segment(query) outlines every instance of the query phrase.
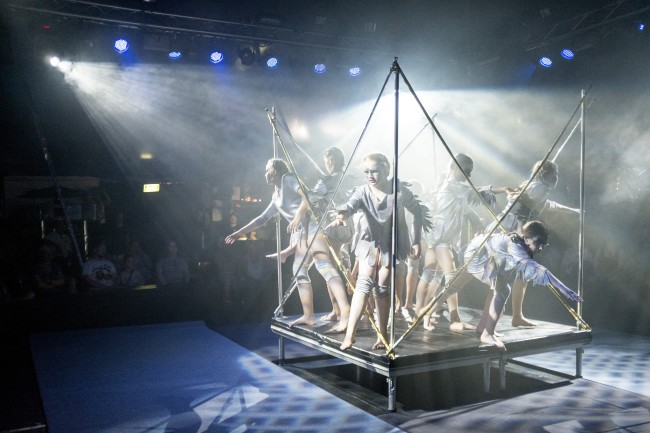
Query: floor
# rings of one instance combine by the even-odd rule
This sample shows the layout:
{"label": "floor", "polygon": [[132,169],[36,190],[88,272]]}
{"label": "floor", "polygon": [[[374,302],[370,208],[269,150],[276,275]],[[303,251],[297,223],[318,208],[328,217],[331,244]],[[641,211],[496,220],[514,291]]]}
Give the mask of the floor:
{"label": "floor", "polygon": [[547,432],[650,432],[650,338],[599,329],[593,330],[593,342],[584,350],[582,378],[575,378],[575,350],[563,350],[519,358],[507,365],[507,390],[499,391],[497,374],[492,374],[492,392],[485,394],[482,388],[482,368],[472,366],[399,377],[396,412],[386,411],[386,384],[383,377],[288,340],[284,344],[286,362],[278,366],[279,340],[267,323],[182,322],[34,333],[27,343],[20,338],[6,342],[12,350],[4,354],[10,361],[2,373],[3,398],[0,432],[135,432],[310,431],[502,432],[506,431]]}
{"label": "floor", "polygon": [[[398,379],[398,410],[391,413],[385,410],[385,386],[381,386],[381,379],[359,368],[338,362],[327,366],[327,361],[292,364],[289,369],[315,383],[319,383],[341,398],[356,404],[403,431],[414,432],[446,431],[461,432],[521,431],[532,432],[650,432],[650,338],[599,329],[593,331],[593,343],[584,350],[582,366],[582,378],[574,378],[576,371],[576,350],[563,350],[518,358],[507,365],[507,389],[499,392],[498,383],[493,383],[491,394],[484,394],[481,387],[482,373],[480,368],[470,367],[410,376]],[[232,338],[269,360],[278,359],[277,336],[242,327],[220,327],[219,332]],[[299,359],[306,356],[307,348],[291,348],[285,357]],[[492,374],[492,382],[498,381],[498,374]]]}

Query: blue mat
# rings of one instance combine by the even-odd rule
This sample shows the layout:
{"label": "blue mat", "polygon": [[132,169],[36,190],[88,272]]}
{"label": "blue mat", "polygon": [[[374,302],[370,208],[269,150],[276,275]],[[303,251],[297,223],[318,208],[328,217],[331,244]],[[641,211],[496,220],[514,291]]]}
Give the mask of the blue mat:
{"label": "blue mat", "polygon": [[288,372],[209,329],[201,322],[182,323],[35,334],[31,340],[33,356],[46,416],[49,433],[132,432],[168,433],[239,432],[395,432],[401,431]]}

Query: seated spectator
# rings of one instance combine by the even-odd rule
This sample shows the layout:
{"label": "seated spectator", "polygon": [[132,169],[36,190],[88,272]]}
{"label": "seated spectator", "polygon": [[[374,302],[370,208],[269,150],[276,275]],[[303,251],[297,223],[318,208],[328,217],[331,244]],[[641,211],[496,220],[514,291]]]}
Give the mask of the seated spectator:
{"label": "seated spectator", "polygon": [[45,235],[45,239],[56,245],[57,250],[54,251],[54,257],[59,256],[66,262],[70,260],[72,256],[72,241],[68,233],[65,223],[59,220],[55,220],[51,231]]}
{"label": "seated spectator", "polygon": [[74,288],[75,278],[75,270],[72,268],[78,268],[79,264],[75,259],[73,247],[73,241],[67,226],[62,220],[55,220],[51,231],[46,235],[44,240],[51,242],[55,248],[53,251],[54,256],[53,260],[61,269],[69,284]]}
{"label": "seated spectator", "polygon": [[136,288],[145,284],[145,280],[143,276],[135,266],[135,260],[133,255],[127,254],[124,258],[124,269],[120,272],[119,285],[121,288],[130,289]]}
{"label": "seated spectator", "polygon": [[129,229],[125,222],[124,213],[122,212],[117,212],[111,224],[106,228],[107,232],[107,246],[108,256],[117,263],[122,261],[129,248]]}
{"label": "seated spectator", "polygon": [[134,267],[142,276],[144,278],[145,284],[150,284],[154,282],[153,269],[153,265],[152,261],[149,256],[145,253],[141,247],[140,243],[136,240],[129,241],[128,253],[132,258],[134,263]]}
{"label": "seated spectator", "polygon": [[60,266],[54,261],[55,253],[55,247],[48,242],[39,246],[37,260],[32,273],[34,288],[37,296],[44,296],[65,293],[67,289],[66,279]]}
{"label": "seated spectator", "polygon": [[185,286],[189,281],[189,267],[186,259],[178,256],[178,248],[176,242],[172,240],[167,242],[167,255],[159,260],[156,265],[156,273],[157,283],[159,287],[168,288],[179,288]]}
{"label": "seated spectator", "polygon": [[92,292],[100,291],[113,288],[117,285],[116,279],[118,278],[116,266],[109,260],[105,258],[106,252],[106,245],[102,240],[93,246],[91,256],[83,265],[81,278],[85,289]]}

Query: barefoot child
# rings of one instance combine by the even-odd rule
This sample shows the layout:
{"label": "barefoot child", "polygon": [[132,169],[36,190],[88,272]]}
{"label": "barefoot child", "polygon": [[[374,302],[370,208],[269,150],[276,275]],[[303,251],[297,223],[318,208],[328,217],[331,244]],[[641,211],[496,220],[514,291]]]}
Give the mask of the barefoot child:
{"label": "barefoot child", "polygon": [[[528,184],[528,180],[523,181],[517,188],[508,188],[504,191],[508,193],[508,202],[497,218],[502,219],[501,226],[507,231],[515,231],[521,234],[521,229],[526,222],[537,219],[547,211],[555,213],[571,213],[579,215],[581,210],[566,206],[555,201],[549,200],[549,197],[556,187],[559,179],[559,170],[557,164],[551,161],[537,161],[531,169],[532,180],[524,192],[524,187]],[[512,326],[535,326],[534,322],[529,321],[523,314],[523,305],[526,288],[526,282],[520,280],[513,282],[512,293]],[[491,232],[497,222],[493,222],[486,228],[485,233]],[[517,203],[510,209],[511,205],[519,195],[522,195]],[[509,213],[505,213],[509,209]]]}
{"label": "barefoot child", "polygon": [[471,241],[465,253],[465,260],[469,261],[467,271],[483,282],[490,285],[492,290],[486,301],[481,319],[476,330],[482,344],[495,346],[505,350],[505,345],[495,334],[495,327],[503,311],[511,290],[511,285],[515,280],[530,281],[537,285],[544,285],[551,284],[570,300],[581,302],[582,298],[576,293],[567,287],[542,265],[533,260],[533,255],[542,250],[548,239],[548,232],[545,226],[540,221],[530,221],[523,226],[521,235],[514,233],[491,235],[481,248],[481,243],[486,239],[484,234],[478,236]]}
{"label": "barefoot child", "polygon": [[[424,313],[425,307],[435,294],[436,290],[440,289],[438,281],[444,275],[446,285],[452,282],[454,286],[459,287],[463,284],[455,277],[456,271],[456,259],[461,248],[463,224],[469,207],[481,205],[483,200],[490,204],[495,203],[494,188],[490,186],[482,186],[477,188],[478,196],[467,180],[473,171],[474,165],[473,159],[465,154],[460,153],[453,156],[455,160],[450,161],[447,174],[437,191],[431,206],[433,213],[433,229],[424,236],[428,248],[424,257],[423,272],[416,290],[416,315],[420,318]],[[472,330],[474,327],[462,321],[459,312],[459,301],[458,294],[454,293],[447,298],[450,320],[450,329],[454,331]],[[428,314],[423,318],[422,322],[425,329],[430,330],[434,328],[430,323],[430,315],[436,307],[430,309]]]}
{"label": "barefoot child", "polygon": [[[392,265],[392,229],[393,205],[395,197],[392,182],[389,178],[390,164],[386,156],[380,153],[373,153],[364,157],[362,165],[367,184],[354,189],[347,203],[339,208],[339,212],[336,218],[328,227],[340,226],[359,209],[363,212],[367,228],[361,232],[354,251],[359,267],[355,288],[352,298],[348,327],[340,349],[345,350],[352,346],[356,330],[371,291],[374,295],[377,314],[378,328],[385,341],[387,337],[387,326],[390,307],[390,281]],[[418,259],[420,252],[420,237],[422,225],[426,212],[410,190],[403,184],[398,184],[397,198],[398,202],[398,242],[396,254],[398,260],[404,260],[409,256]],[[405,207],[413,216],[413,241],[410,240],[404,213]],[[377,349],[385,348],[382,339],[378,338],[372,348]]]}
{"label": "barefoot child", "polygon": [[[265,177],[268,185],[274,185],[276,189],[271,202],[262,214],[255,218],[246,225],[225,238],[226,244],[232,244],[240,237],[262,226],[274,216],[279,213],[289,222],[287,229],[291,236],[291,245],[295,247],[295,253],[293,270],[298,286],[298,290],[304,314],[289,325],[293,326],[298,324],[313,325],[317,322],[314,313],[312,286],[308,273],[309,267],[313,261],[317,269],[326,281],[333,293],[341,312],[339,322],[329,331],[334,332],[342,332],[346,330],[349,313],[349,305],[345,288],[341,278],[331,262],[324,235],[316,231],[318,224],[313,218],[308,216],[308,205],[307,200],[300,187],[297,177],[289,171],[288,167],[282,159],[270,159],[266,166]],[[310,250],[307,248],[315,236],[315,239]]]}
{"label": "barefoot child", "polygon": [[[325,174],[319,178],[318,182],[308,191],[308,197],[314,208],[317,220],[321,218],[325,213],[328,217],[323,227],[324,229],[335,216],[334,208],[330,202],[334,203],[334,193],[342,176],[345,165],[345,155],[339,147],[329,147],[323,154],[323,160],[325,168]],[[336,252],[344,266],[348,265],[349,258],[342,260],[347,257],[343,250],[344,244],[348,243],[353,234],[352,228],[340,226],[336,231],[326,230],[326,235],[332,250]],[[341,315],[340,309],[333,289],[328,284],[328,292],[332,305],[332,311],[321,319],[325,321],[338,321]],[[296,245],[291,245],[280,252],[280,257],[283,264],[296,250]],[[343,197],[346,187],[338,189],[337,198]],[[274,253],[266,256],[268,258],[276,258],[278,254]]]}

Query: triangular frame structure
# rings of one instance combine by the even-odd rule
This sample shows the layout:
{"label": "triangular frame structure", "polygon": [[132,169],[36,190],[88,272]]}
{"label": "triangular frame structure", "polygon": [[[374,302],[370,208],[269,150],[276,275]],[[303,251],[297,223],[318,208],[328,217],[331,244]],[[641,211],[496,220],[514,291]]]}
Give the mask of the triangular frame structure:
{"label": "triangular frame structure", "polygon": [[[434,122],[433,117],[429,115],[395,58],[361,135],[357,142],[334,192],[336,194],[353,158],[356,153],[367,130],[371,119],[392,75],[394,74],[395,116],[394,124],[393,167],[393,191],[397,191],[397,184],[399,177],[399,102],[400,78],[405,83],[437,137],[456,166],[463,171],[461,166]],[[542,162],[548,161],[578,113],[581,115],[569,135],[557,151],[552,160],[555,160],[575,131],[578,125],[581,127],[580,194],[579,263],[578,286],[578,294],[583,297],[584,217],[585,114],[585,103],[588,92],[583,90],[578,105],[543,159]],[[391,302],[389,326],[389,341],[384,341],[386,348],[386,354],[390,359],[396,356],[395,350],[422,318],[416,318],[403,335],[395,339],[394,323],[396,272],[392,272],[391,289]],[[301,179],[283,142],[280,137],[274,110],[268,111],[273,133],[274,157],[278,157],[280,149],[291,170]],[[279,304],[275,312],[275,317],[282,316],[284,304],[296,287],[294,275],[291,286],[286,292],[282,292],[281,264],[279,254],[281,247],[279,239],[280,230],[278,221],[276,230],[278,254],[278,292]],[[467,174],[463,172],[468,183],[496,223],[489,235],[499,228],[503,230],[502,222],[519,200],[515,198],[500,220],[481,196]],[[570,307],[553,286],[548,287],[575,319],[578,329],[588,330],[590,326],[581,318],[582,304],[578,305],[577,312]],[[453,294],[452,284],[466,266],[465,264],[456,270],[455,275],[435,297],[426,307],[428,312],[441,298],[445,298]],[[392,232],[392,244],[397,246],[397,200],[394,201]],[[378,328],[372,319],[372,315],[365,312],[375,331],[381,337]],[[539,170],[533,173],[523,189],[525,191],[537,174]],[[321,230],[325,219],[325,215],[319,215],[319,230]],[[317,164],[290,138],[293,142],[320,171]],[[332,255],[341,270],[345,270],[332,250]],[[393,271],[398,261],[394,251],[392,261]],[[283,343],[280,343],[280,357],[284,357]],[[301,180],[300,183],[304,193],[308,196],[306,188]],[[332,206],[331,200],[328,209]]]}

